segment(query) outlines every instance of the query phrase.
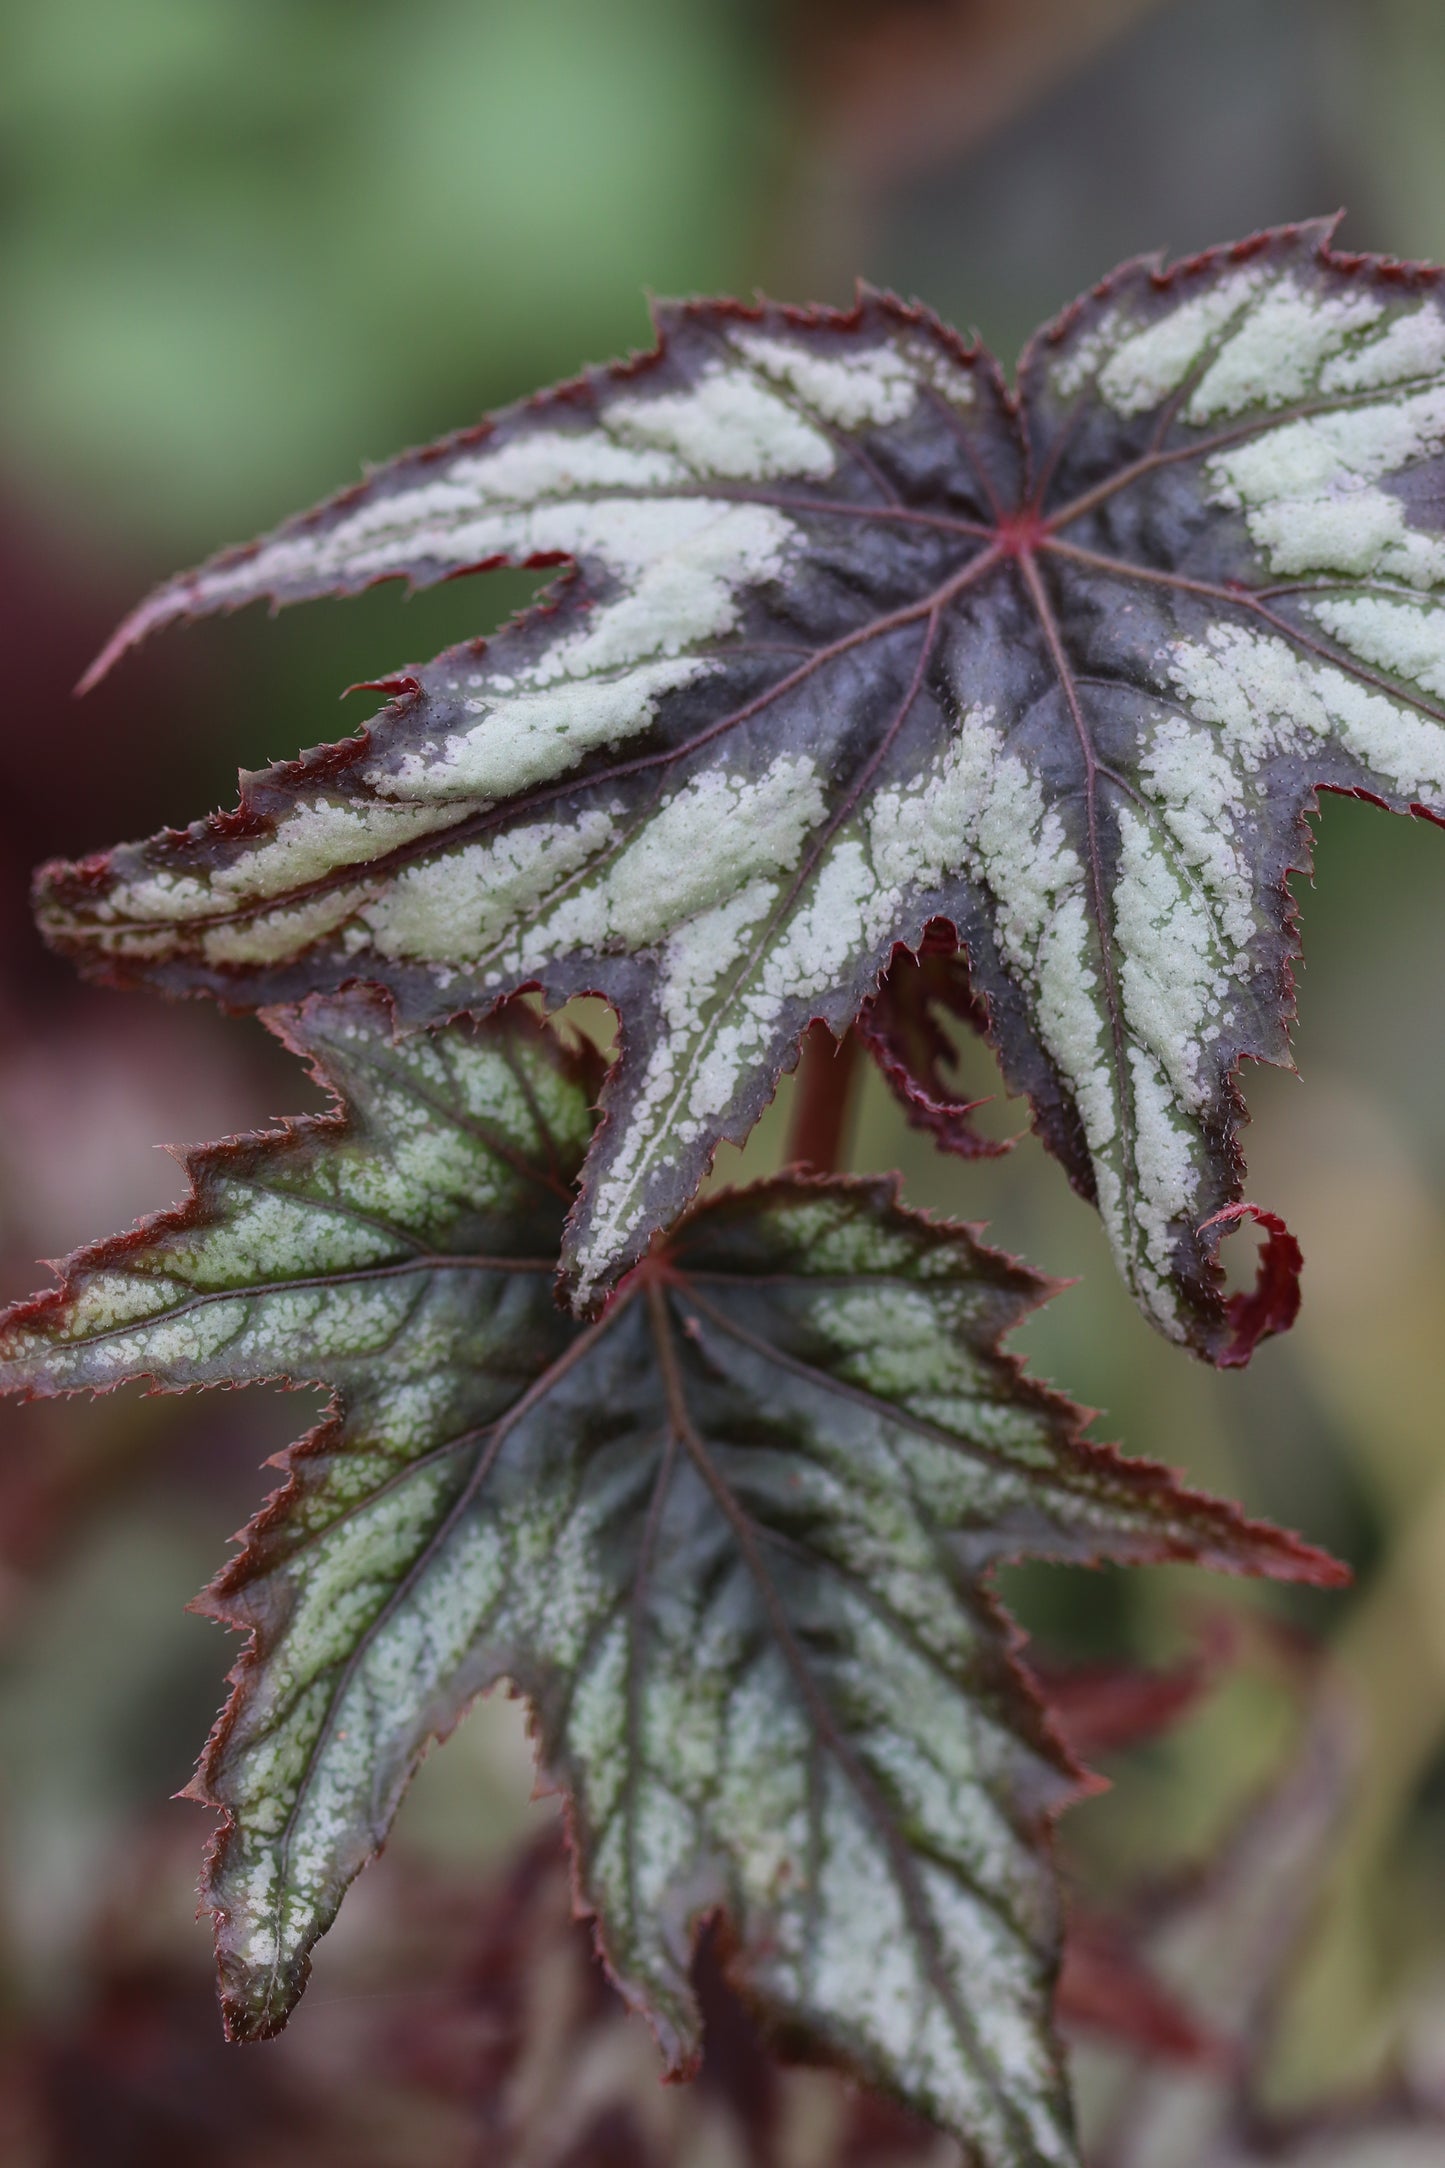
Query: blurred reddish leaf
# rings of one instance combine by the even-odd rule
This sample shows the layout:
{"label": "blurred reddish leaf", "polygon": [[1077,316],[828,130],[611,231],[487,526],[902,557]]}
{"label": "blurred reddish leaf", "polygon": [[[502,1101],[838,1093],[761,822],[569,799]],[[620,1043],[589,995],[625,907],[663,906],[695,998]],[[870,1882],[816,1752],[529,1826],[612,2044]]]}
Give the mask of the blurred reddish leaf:
{"label": "blurred reddish leaf", "polygon": [[1154,0],[833,0],[795,0],[792,48],[802,102],[820,153],[875,188],[937,163],[962,156],[1003,126],[1144,13]]}

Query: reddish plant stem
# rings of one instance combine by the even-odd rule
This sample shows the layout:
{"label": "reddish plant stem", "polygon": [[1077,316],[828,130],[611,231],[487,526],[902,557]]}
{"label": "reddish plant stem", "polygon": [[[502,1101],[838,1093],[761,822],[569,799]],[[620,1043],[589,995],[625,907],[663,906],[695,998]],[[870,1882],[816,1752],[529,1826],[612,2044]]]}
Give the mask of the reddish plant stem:
{"label": "reddish plant stem", "polygon": [[837,1042],[826,1025],[815,1020],[805,1036],[798,1069],[787,1161],[821,1175],[837,1172],[846,1151],[858,1061],[858,1040],[851,1029]]}

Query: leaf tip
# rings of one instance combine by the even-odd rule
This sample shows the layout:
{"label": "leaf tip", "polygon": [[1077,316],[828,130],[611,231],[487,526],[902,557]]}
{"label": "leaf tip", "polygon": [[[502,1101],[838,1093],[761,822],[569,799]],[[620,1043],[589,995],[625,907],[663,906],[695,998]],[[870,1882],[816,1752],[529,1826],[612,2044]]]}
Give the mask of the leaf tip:
{"label": "leaf tip", "polygon": [[1275,1581],[1324,1589],[1341,1589],[1350,1585],[1354,1578],[1351,1566],[1289,1530],[1265,1521],[1242,1520],[1241,1528],[1252,1544],[1247,1562],[1234,1568]]}
{"label": "leaf tip", "polygon": [[74,693],[77,698],[86,696],[107,676],[122,656],[141,643],[155,630],[186,614],[189,605],[185,590],[173,580],[159,588],[127,615],[76,683]]}
{"label": "leaf tip", "polygon": [[343,701],[355,693],[364,691],[378,693],[393,701],[418,698],[423,690],[420,679],[410,672],[368,680],[359,680],[347,685],[340,696]]}
{"label": "leaf tip", "polygon": [[1257,1224],[1264,1233],[1255,1285],[1230,1297],[1224,1305],[1224,1324],[1229,1336],[1219,1350],[1209,1349],[1218,1368],[1241,1368],[1247,1365],[1256,1347],[1264,1339],[1290,1329],[1299,1313],[1303,1251],[1281,1216],[1245,1200],[1225,1207],[1200,1225],[1201,1236],[1218,1227],[1213,1246],[1245,1218]]}

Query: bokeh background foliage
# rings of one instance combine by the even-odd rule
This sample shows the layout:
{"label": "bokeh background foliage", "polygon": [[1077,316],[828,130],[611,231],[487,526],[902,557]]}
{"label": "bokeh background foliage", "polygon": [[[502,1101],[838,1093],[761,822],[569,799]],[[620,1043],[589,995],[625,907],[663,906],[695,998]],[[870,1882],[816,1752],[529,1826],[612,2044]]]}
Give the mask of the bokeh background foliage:
{"label": "bokeh background foliage", "polygon": [[[1445,257],[1445,13],[1429,0],[528,0],[14,0],[0,27],[0,616],[7,714],[0,742],[0,1226],[7,1295],[34,1284],[31,1262],[170,1200],[178,1177],[154,1141],[213,1135],[316,1100],[253,1024],[79,990],[38,949],[24,904],[28,867],[231,801],[234,771],[355,727],[339,691],[492,624],[527,596],[526,579],[459,583],[407,604],[397,593],[178,635],[79,707],[67,691],[117,611],[153,577],[310,499],[376,458],[648,337],[645,293],[766,289],[789,298],[847,299],[855,272],[919,295],[1009,357],[1033,323],[1126,254],[1188,248],[1345,202],[1351,245]],[[1317,887],[1297,881],[1308,952],[1294,1078],[1251,1075],[1250,1195],[1285,1212],[1307,1251],[1304,1318],[1243,1376],[1211,1377],[1150,1335],[1116,1282],[1095,1223],[1034,1145],[974,1169],[940,1162],[870,1086],[855,1126],[858,1163],[902,1165],[914,1201],[977,1219],[1039,1266],[1081,1280],[1022,1336],[1039,1368],[1104,1412],[1100,1430],[1331,1544],[1358,1572],[1347,1598],[1216,1588],[1184,1573],[1013,1576],[1012,1597],[1050,1648],[1164,1660],[1194,1633],[1202,1605],[1262,1608],[1324,1640],[1365,1716],[1364,1773],[1275,2075],[1283,2096],[1365,2075],[1395,2052],[1438,2056],[1445,2021],[1445,1167],[1445,847],[1439,834],[1335,801],[1319,821]],[[238,2136],[270,2081],[223,2058],[209,2011],[205,1935],[188,1920],[199,1816],[174,1804],[231,1658],[216,1630],[182,1611],[264,1489],[256,1464],[307,1418],[306,1400],[257,1394],[8,1411],[0,1457],[0,1997],[12,2050],[74,2056],[109,1992],[100,1951],[137,1946],[181,1981],[169,2076],[137,2107],[131,2077],[87,2080],[61,2156],[69,2163],[255,2158]],[[368,1972],[368,1934],[408,1873],[479,1878],[536,1815],[514,1714],[488,1705],[424,1768],[383,1865],[361,1885],[279,2057],[297,2087],[347,2077],[337,2017],[359,1996],[420,1996],[424,1952]],[[1287,1728],[1279,1682],[1248,1671],[1074,1820],[1072,1858],[1105,1885],[1204,1845],[1266,1766]],[[11,2087],[0,2120],[5,2160],[48,2162],[48,2138]],[[787,1088],[745,1157],[761,1170],[780,1152]],[[471,2159],[473,2121],[429,2133],[436,2160]],[[126,1910],[137,1844],[156,1865],[139,1919]],[[963,1049],[964,1072],[991,1091],[988,1057]]]}

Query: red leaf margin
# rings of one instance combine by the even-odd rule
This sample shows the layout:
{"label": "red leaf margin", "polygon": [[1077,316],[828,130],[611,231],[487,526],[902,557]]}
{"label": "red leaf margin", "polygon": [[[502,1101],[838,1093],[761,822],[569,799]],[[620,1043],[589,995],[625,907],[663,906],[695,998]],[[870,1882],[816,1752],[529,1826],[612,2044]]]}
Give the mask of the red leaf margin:
{"label": "red leaf margin", "polygon": [[1300,1244],[1279,1215],[1245,1200],[1228,1205],[1200,1225],[1200,1235],[1218,1227],[1226,1235],[1248,1219],[1264,1230],[1255,1286],[1230,1296],[1224,1308],[1231,1336],[1214,1358],[1218,1368],[1244,1367],[1261,1340],[1289,1329],[1297,1318],[1301,1300],[1300,1283],[1304,1260]]}

